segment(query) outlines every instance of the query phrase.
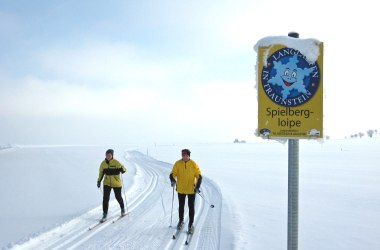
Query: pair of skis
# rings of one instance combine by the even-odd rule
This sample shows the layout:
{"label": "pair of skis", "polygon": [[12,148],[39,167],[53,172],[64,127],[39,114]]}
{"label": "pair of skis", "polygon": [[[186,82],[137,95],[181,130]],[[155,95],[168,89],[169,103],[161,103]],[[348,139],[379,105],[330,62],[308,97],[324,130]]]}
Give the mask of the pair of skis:
{"label": "pair of skis", "polygon": [[[89,231],[90,231],[100,226],[101,225],[105,224],[108,220],[107,219],[105,220],[101,220],[97,223],[89,227]],[[123,215],[116,216],[112,218],[112,223],[115,223],[121,219],[128,215],[128,213],[126,213]]]}
{"label": "pair of skis", "polygon": [[[194,226],[192,229],[193,230],[188,230],[187,233],[185,245],[189,245],[193,235]],[[179,235],[182,231],[183,225],[181,227],[176,229],[175,234],[174,232],[172,239],[173,237],[173,240],[177,239]]]}

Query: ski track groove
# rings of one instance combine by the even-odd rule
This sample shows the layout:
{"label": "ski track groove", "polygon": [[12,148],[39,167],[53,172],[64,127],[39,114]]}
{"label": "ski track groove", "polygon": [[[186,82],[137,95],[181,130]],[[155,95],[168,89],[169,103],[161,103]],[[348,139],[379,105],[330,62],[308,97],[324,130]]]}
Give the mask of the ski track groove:
{"label": "ski track groove", "polygon": [[113,224],[111,219],[120,213],[118,203],[113,199],[109,207],[111,212],[106,223],[90,231],[87,229],[98,221],[101,211],[101,207],[96,208],[83,215],[45,233],[21,245],[16,245],[15,249],[47,249],[51,250],[62,249],[184,249],[219,249],[222,199],[220,191],[216,184],[208,178],[204,178],[201,190],[204,197],[216,207],[212,208],[200,196],[196,196],[195,230],[190,244],[185,246],[188,218],[188,209],[186,203],[185,210],[185,223],[184,227],[176,240],[172,239],[178,219],[178,204],[176,192],[174,197],[175,201],[173,209],[173,225],[169,228],[172,197],[172,193],[168,177],[171,169],[171,165],[153,159],[138,152],[128,152],[126,158],[127,166],[135,166],[136,171],[132,195],[127,198],[129,215]]}
{"label": "ski track groove", "polygon": [[[132,213],[128,216],[132,216],[134,217],[136,216],[141,217],[138,215],[150,208],[147,206],[142,206],[143,210],[141,211],[137,211],[139,212],[135,215],[133,211],[137,208],[153,193],[157,186],[158,182],[158,177],[159,177],[157,173],[153,171],[146,171],[148,170],[142,168],[137,164],[135,164],[138,169],[141,169],[145,176],[149,176],[149,178],[145,178],[144,180],[145,184],[147,182],[149,186],[148,187],[144,193],[144,189],[136,199],[137,202],[130,205],[129,206],[129,212]],[[75,245],[67,249],[74,249],[78,247],[89,239],[93,237],[93,235],[89,235],[92,236],[87,238],[86,239],[76,243]],[[115,227],[117,223],[122,223],[124,219],[129,219],[129,217],[125,217],[127,218],[124,218],[120,221],[115,223]],[[140,221],[133,220],[133,225],[139,222]],[[98,231],[104,230],[105,228],[106,227],[101,227]],[[130,223],[129,227],[133,226]],[[108,226],[112,224],[113,223],[106,225]],[[112,245],[109,246],[112,247]],[[81,248],[83,248],[82,245]],[[108,239],[103,239],[106,240]],[[85,248],[85,243],[84,246]]]}

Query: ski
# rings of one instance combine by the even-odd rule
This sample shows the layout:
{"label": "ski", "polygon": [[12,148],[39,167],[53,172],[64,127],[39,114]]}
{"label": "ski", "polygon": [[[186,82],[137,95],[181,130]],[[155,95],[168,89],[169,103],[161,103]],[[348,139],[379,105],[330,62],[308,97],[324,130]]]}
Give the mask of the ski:
{"label": "ski", "polygon": [[108,219],[102,220],[104,219],[99,220],[99,222],[91,226],[90,226],[88,230],[90,231],[100,226],[100,225],[107,224],[107,222],[109,222],[112,218],[112,222],[113,223],[122,218],[121,216],[116,216],[112,217],[110,218],[110,219]]}
{"label": "ski", "polygon": [[189,245],[192,238],[192,235],[194,234],[187,233],[187,237],[186,240],[185,245]]}
{"label": "ski", "polygon": [[174,234],[173,235],[172,239],[174,240],[177,239],[178,236],[181,232],[183,227],[183,223],[182,225],[179,229],[178,226]]}
{"label": "ski", "polygon": [[90,226],[88,230],[90,231],[99,226],[105,223],[107,220],[103,221],[100,221],[97,223],[91,226]]}
{"label": "ski", "polygon": [[177,239],[178,235],[181,233],[182,229],[183,228],[179,229],[176,229],[175,233],[174,233],[172,238],[174,239],[172,240]]}
{"label": "ski", "polygon": [[125,215],[121,215],[116,218],[115,217],[112,221],[112,223],[114,223],[128,215],[130,214],[128,213],[123,214]]}
{"label": "ski", "polygon": [[190,229],[187,233],[186,242],[185,240],[185,245],[189,245],[192,238],[194,231],[193,233],[194,228],[194,226],[191,231]]}

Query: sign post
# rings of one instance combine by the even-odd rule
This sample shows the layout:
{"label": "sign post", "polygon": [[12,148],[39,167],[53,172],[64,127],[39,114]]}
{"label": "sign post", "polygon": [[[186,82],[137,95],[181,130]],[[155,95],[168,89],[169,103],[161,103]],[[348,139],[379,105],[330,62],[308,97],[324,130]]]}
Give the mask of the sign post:
{"label": "sign post", "polygon": [[[288,225],[287,250],[298,250],[298,220],[299,190],[299,139],[289,139],[288,144]],[[296,38],[300,38],[298,33],[289,33],[288,36]]]}
{"label": "sign post", "polygon": [[310,139],[323,138],[323,83],[322,79],[323,65],[323,43],[313,39],[301,40],[297,32],[288,33],[289,38],[281,37],[269,37],[258,42],[255,48],[258,52],[258,112],[258,136],[269,139],[288,139],[288,239],[287,244],[288,250],[298,250],[298,242],[299,166],[299,139]]}
{"label": "sign post", "polygon": [[288,144],[288,241],[287,239],[288,245],[288,250],[298,250],[298,220],[299,188],[299,139],[289,139]]}

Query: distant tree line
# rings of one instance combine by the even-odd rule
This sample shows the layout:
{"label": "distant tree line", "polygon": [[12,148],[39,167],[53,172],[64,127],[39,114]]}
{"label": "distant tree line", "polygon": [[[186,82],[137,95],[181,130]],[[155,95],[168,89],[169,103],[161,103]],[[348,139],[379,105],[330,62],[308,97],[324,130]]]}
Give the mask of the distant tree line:
{"label": "distant tree line", "polygon": [[234,143],[246,143],[246,141],[244,140],[238,141],[240,140],[236,139],[235,138]]}
{"label": "distant tree line", "polygon": [[[376,129],[372,130],[374,129],[371,129],[367,131],[367,136],[371,138],[378,135],[378,130]],[[350,138],[361,138],[365,136],[366,135],[362,132],[359,132],[359,133],[351,135]]]}
{"label": "distant tree line", "polygon": [[6,144],[8,145],[0,145],[0,150],[5,149],[11,148],[13,146],[10,144]]}

